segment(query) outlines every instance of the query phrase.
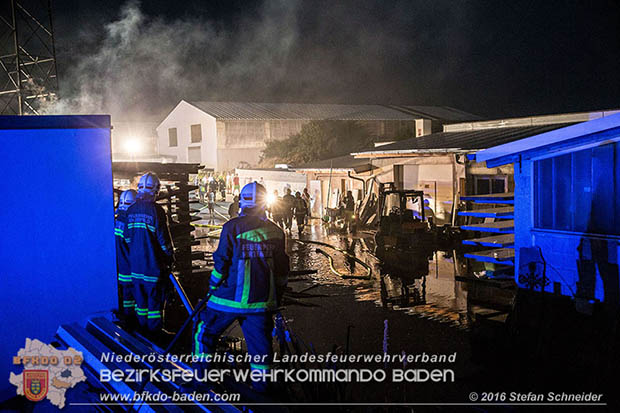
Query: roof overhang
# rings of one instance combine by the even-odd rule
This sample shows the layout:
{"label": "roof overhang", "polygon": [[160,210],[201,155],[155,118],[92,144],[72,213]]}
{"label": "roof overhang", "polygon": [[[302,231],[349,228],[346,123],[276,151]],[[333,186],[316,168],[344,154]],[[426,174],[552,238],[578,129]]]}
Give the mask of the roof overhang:
{"label": "roof overhang", "polygon": [[375,151],[370,151],[354,153],[350,154],[356,158],[382,158],[407,157],[453,154],[465,154],[475,152],[477,149],[466,149],[468,150],[457,148],[442,148],[440,149],[415,149],[397,150]]}
{"label": "roof overhang", "polygon": [[300,172],[315,172],[320,173],[325,172],[329,173],[330,171],[335,172],[340,172],[344,173],[349,172],[354,172],[354,168],[295,168],[295,171]]}
{"label": "roof overhang", "polygon": [[476,153],[476,162],[486,162],[488,167],[494,167],[515,162],[524,159],[533,159],[550,156],[556,156],[565,153],[597,146],[604,142],[620,142],[620,113],[605,117],[569,126],[501,145],[489,148]]}
{"label": "roof overhang", "polygon": [[335,167],[331,168],[327,167],[323,168],[295,168],[296,171],[301,172],[330,173],[328,172],[342,173],[346,173],[350,172],[357,173],[362,173],[371,171],[379,167],[369,164],[366,164],[353,167]]}

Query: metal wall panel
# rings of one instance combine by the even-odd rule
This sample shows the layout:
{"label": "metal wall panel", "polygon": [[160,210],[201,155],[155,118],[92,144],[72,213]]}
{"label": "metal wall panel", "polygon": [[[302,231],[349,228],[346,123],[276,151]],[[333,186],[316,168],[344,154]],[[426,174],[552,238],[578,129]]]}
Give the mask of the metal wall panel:
{"label": "metal wall panel", "polygon": [[[88,315],[113,309],[117,304],[116,269],[114,234],[114,216],[109,117],[47,117],[25,116],[18,119],[0,118],[0,155],[4,200],[0,213],[2,232],[0,236],[0,283],[0,329],[2,336],[0,343],[0,396],[15,394],[15,387],[8,382],[9,371],[20,372],[11,363],[12,358],[24,344],[26,337],[49,343],[60,324],[82,320]],[[43,128],[48,122],[51,128]],[[78,122],[85,118],[89,122]]]}

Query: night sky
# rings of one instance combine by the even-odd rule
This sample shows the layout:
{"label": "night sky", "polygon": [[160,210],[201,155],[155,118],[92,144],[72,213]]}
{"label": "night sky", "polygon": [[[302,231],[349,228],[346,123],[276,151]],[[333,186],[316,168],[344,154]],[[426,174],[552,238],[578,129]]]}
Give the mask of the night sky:
{"label": "night sky", "polygon": [[195,100],[332,103],[373,103],[451,106],[489,118],[620,108],[620,4],[612,1],[399,1],[377,0],[334,1],[249,1],[150,0],[146,2],[58,0],[54,2],[57,57],[61,93],[68,110],[159,117],[169,111],[180,99]]}

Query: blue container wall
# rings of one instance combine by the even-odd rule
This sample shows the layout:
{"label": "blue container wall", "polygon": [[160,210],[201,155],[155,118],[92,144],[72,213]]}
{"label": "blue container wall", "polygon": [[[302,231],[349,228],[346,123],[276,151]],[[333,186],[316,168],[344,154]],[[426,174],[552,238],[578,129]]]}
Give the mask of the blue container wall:
{"label": "blue container wall", "polygon": [[2,303],[0,313],[0,361],[0,397],[16,392],[8,380],[10,370],[19,371],[10,365],[12,358],[24,344],[26,337],[49,343],[60,324],[84,319],[87,315],[112,309],[117,306],[115,247],[113,233],[113,187],[111,165],[110,129],[39,129],[35,130],[0,130],[0,164],[3,199],[0,215],[2,224],[0,239],[0,299]]}
{"label": "blue container wall", "polygon": [[[562,295],[571,296],[579,295],[585,298],[618,302],[619,291],[618,256],[620,252],[620,239],[612,234],[620,231],[616,222],[617,218],[618,188],[619,179],[615,179],[616,184],[596,185],[598,175],[608,179],[618,173],[614,165],[600,164],[596,150],[592,153],[583,150],[573,157],[573,171],[592,171],[593,175],[584,183],[574,177],[582,174],[572,173],[572,188],[562,188],[571,178],[558,176],[558,171],[563,171],[565,158],[556,157],[553,173],[535,173],[536,161],[527,160],[515,165],[515,224],[516,276],[518,283],[518,269],[522,265],[519,252],[520,247],[539,246],[547,265],[546,275],[550,282],[546,288],[546,292],[553,292],[555,283],[560,284]],[[608,231],[607,235],[590,235],[589,230],[592,225],[598,226],[595,231]],[[541,228],[545,222],[552,222],[556,228]],[[572,194],[570,198],[566,197],[567,191]]]}

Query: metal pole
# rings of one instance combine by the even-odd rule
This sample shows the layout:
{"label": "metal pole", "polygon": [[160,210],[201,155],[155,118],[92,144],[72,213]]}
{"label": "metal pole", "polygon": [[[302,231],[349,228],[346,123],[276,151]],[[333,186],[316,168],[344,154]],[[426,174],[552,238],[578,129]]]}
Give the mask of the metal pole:
{"label": "metal pole", "polygon": [[169,278],[177,292],[184,306],[190,315],[194,310],[194,309],[179,281],[177,277],[173,273],[169,273]]}
{"label": "metal pole", "polygon": [[21,65],[19,51],[18,32],[16,16],[15,7],[15,0],[11,0],[11,8],[13,31],[13,35],[15,54],[16,76],[16,90],[18,102],[18,114],[23,116],[23,107],[21,87]]}
{"label": "metal pole", "polygon": [[55,41],[53,25],[53,19],[52,0],[48,0],[48,9],[51,38],[52,53],[53,63],[53,69],[55,80],[56,85],[56,90],[58,93],[59,87],[58,75],[57,68],[56,54],[55,45]]}
{"label": "metal pole", "polygon": [[327,204],[326,207],[329,208],[329,202],[331,190],[331,185],[333,166],[333,161],[330,161],[330,170],[328,184]]}
{"label": "metal pole", "polygon": [[[210,290],[202,301],[199,302],[196,308],[192,311],[176,334],[167,347],[163,351],[162,355],[165,356],[171,353],[176,344],[183,334],[183,333],[196,316],[201,312],[208,302],[211,297],[214,290]],[[149,377],[143,380],[142,380],[134,394],[140,394],[145,388],[150,381]],[[227,277],[222,277],[215,287],[219,287]],[[144,400],[139,401],[139,406],[143,404]]]}
{"label": "metal pole", "polygon": [[435,217],[434,221],[436,221],[437,213],[438,213],[437,208],[437,181],[434,181],[434,213]]}

